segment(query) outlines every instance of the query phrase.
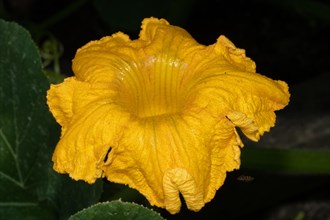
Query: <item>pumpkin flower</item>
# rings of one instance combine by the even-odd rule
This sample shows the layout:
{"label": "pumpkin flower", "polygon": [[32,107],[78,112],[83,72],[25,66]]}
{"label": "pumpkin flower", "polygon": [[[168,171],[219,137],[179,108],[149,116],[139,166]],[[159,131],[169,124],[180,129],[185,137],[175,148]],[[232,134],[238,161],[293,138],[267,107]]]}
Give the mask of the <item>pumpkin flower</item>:
{"label": "pumpkin flower", "polygon": [[214,45],[205,46],[198,43],[183,29],[170,25],[165,19],[148,18],[143,21],[139,39],[133,40],[121,32],[90,42],[78,50],[73,60],[73,71],[75,76],[65,79],[63,83],[51,86],[47,95],[47,101],[51,112],[62,128],[61,137],[53,155],[54,169],[60,173],[68,173],[74,180],[83,180],[91,184],[99,178],[105,177],[110,181],[127,185],[137,190],[147,198],[150,204],[167,209],[172,214],[179,212],[181,205],[179,193],[182,195],[189,210],[198,211],[215,196],[216,191],[223,185],[227,173],[240,167],[240,149],[243,145],[236,129],[239,128],[249,139],[256,141],[275,124],[275,111],[283,108],[288,104],[289,98],[288,85],[282,81],[275,81],[256,73],[255,63],[245,55],[245,50],[236,48],[225,36],[220,36]]}

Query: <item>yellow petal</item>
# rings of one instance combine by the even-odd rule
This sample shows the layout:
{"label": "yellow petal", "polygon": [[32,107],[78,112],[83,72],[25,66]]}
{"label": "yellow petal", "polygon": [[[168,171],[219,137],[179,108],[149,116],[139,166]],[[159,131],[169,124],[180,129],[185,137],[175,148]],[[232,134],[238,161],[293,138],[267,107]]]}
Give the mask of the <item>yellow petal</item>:
{"label": "yellow petal", "polygon": [[47,96],[47,103],[52,113],[56,120],[62,127],[62,129],[68,124],[70,123],[73,114],[72,109],[73,99],[72,101],[74,89],[77,82],[72,78],[66,78],[63,83],[59,85],[51,85],[51,87],[49,91],[48,89]]}
{"label": "yellow petal", "polygon": [[208,46],[198,44],[185,30],[171,25],[164,19],[149,18],[143,21],[139,39],[131,41],[127,35],[120,33],[91,42],[78,50],[73,62],[75,77],[67,79],[64,83],[50,88],[47,99],[51,112],[62,127],[62,134],[53,156],[54,169],[62,173],[68,173],[73,179],[82,179],[90,183],[103,176],[114,182],[126,184],[139,191],[154,205],[165,208],[172,214],[179,212],[181,205],[179,194],[181,193],[189,209],[197,211],[213,198],[216,192],[224,182],[227,172],[240,168],[240,149],[243,145],[235,127],[239,127],[248,138],[257,141],[264,132],[269,130],[275,123],[275,111],[285,107],[289,100],[288,88],[285,82],[272,80],[255,72],[255,63],[245,56],[245,51],[237,48],[225,36],[220,36],[215,44]]}
{"label": "yellow petal", "polygon": [[254,62],[249,58],[245,56],[245,50],[243,49],[236,48],[234,44],[228,39],[224,36],[223,35],[218,38],[218,39],[214,49],[215,50],[217,54],[224,56],[225,59],[236,68],[249,72],[255,72],[256,66]]}
{"label": "yellow petal", "polygon": [[[135,68],[134,64],[134,52],[129,44],[130,41],[128,36],[120,32],[111,36],[105,37],[98,41],[92,41],[84,46],[78,50],[73,62],[72,68],[78,80],[94,83],[100,82],[103,83],[111,83],[121,80],[121,72],[130,71]],[[113,51],[110,54],[109,51]]]}
{"label": "yellow petal", "polygon": [[117,146],[112,149],[111,154],[111,162],[105,165],[105,174],[110,181],[127,184],[132,187],[139,190],[144,195],[145,195],[151,204],[166,208],[170,213],[177,213],[180,209],[181,204],[178,193],[182,194],[189,209],[196,211],[200,210],[204,204],[212,199],[216,191],[223,183],[227,171],[237,168],[239,161],[239,152],[237,152],[238,147],[234,130],[234,126],[229,121],[220,123],[222,130],[210,130],[211,126],[217,128],[215,120],[209,117],[200,116],[196,115],[187,115],[183,118],[178,115],[169,115],[152,118],[140,119],[130,122],[130,126],[126,128]]}
{"label": "yellow petal", "polygon": [[175,168],[168,171],[164,174],[163,180],[163,184],[165,207],[170,213],[174,214],[180,211],[181,203],[179,196],[179,192],[182,194],[186,202],[187,206],[190,210],[198,211],[204,206],[203,193],[197,187],[193,177],[188,173],[186,169],[180,168]]}
{"label": "yellow petal", "polygon": [[[206,57],[211,57],[211,59],[204,59],[205,64],[197,68],[192,75],[198,83],[194,85],[194,91],[200,93],[195,100],[195,105],[201,107],[209,105],[210,102],[214,105],[208,109],[216,114],[219,112],[226,112],[228,118],[232,120],[236,126],[240,127],[245,135],[256,142],[262,134],[275,124],[275,116],[274,111],[281,109],[287,105],[289,100],[288,85],[282,81],[275,81],[259,74],[255,73],[255,66],[254,62],[245,56],[244,50],[238,49],[227,39],[222,35],[216,44],[210,46],[204,51],[200,52]],[[243,124],[241,120],[246,120]],[[217,59],[212,58],[216,55]],[[192,63],[198,62],[198,59]],[[241,121],[236,121],[240,118]]]}
{"label": "yellow petal", "polygon": [[119,125],[126,124],[128,114],[119,109],[117,105],[112,101],[113,91],[107,86],[103,84],[92,84],[78,81],[73,77],[67,79],[61,84],[51,86],[47,96],[47,102],[52,113],[62,127],[61,139],[58,144],[53,155],[54,169],[61,173],[69,173],[72,178],[77,179],[83,179],[90,183],[101,177],[103,172],[101,168],[104,162],[103,160],[106,156],[113,143],[113,137]]}

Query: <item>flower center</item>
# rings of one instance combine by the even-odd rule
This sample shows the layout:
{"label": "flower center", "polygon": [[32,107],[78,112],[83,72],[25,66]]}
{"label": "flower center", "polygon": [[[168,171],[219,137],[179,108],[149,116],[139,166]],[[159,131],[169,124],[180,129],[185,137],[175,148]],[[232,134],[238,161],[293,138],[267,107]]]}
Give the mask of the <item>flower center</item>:
{"label": "flower center", "polygon": [[184,63],[176,60],[166,59],[159,57],[149,57],[147,61],[142,63],[140,67],[129,68],[122,76],[124,76],[121,80],[119,94],[122,103],[124,107],[135,115],[141,118],[160,116],[161,115],[174,114],[180,112],[186,100],[186,90],[182,84],[185,65]]}

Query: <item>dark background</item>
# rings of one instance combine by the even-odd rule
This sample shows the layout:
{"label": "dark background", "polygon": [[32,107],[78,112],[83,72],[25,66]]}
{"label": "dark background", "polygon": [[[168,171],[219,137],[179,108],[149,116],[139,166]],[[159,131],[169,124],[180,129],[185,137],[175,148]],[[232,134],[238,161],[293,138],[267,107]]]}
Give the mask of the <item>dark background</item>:
{"label": "dark background", "polygon": [[[247,56],[256,62],[258,72],[269,77],[286,81],[289,85],[292,96],[290,106],[279,114],[279,119],[288,123],[278,124],[277,136],[265,144],[272,143],[279,147],[277,139],[285,139],[288,148],[317,148],[321,145],[330,150],[329,132],[296,146],[291,139],[283,137],[288,131],[295,131],[299,134],[310,133],[308,128],[319,119],[323,122],[314,132],[329,130],[329,111],[330,105],[328,85],[330,81],[330,3],[324,0],[278,0],[256,0],[248,1],[240,0],[228,1],[212,0],[194,1],[182,0],[161,1],[143,0],[138,1],[128,0],[86,0],[76,1],[52,0],[0,0],[0,17],[17,22],[28,29],[39,46],[51,36],[64,49],[60,58],[60,73],[71,76],[71,62],[77,49],[91,40],[96,40],[120,30],[130,35],[132,39],[137,39],[142,19],[151,16],[167,19],[171,24],[183,27],[199,42],[206,45],[213,44],[221,34],[227,36],[237,47],[246,49]],[[218,191],[216,197],[199,212],[195,213],[184,208],[179,215],[171,216],[165,211],[157,209],[167,219],[296,219],[330,219],[330,210],[329,175],[320,175],[304,173],[295,174],[262,170],[261,171],[242,169],[229,173],[224,185]],[[249,182],[238,181],[240,175],[252,176],[254,180]],[[105,190],[122,189],[107,182]],[[133,196],[135,201],[148,205],[142,197]]]}
{"label": "dark background", "polygon": [[[167,19],[171,24],[183,27],[199,42],[206,45],[214,43],[220,34],[227,36],[237,47],[246,49],[247,53],[256,63],[258,72],[287,82],[291,85],[314,77],[325,72],[329,72],[330,53],[330,5],[328,1],[322,0],[315,1],[304,0],[300,1],[290,0],[269,1],[255,0],[250,1],[242,0],[227,1],[215,0],[181,0],[159,1],[147,0],[135,1],[131,0],[121,1],[116,0],[72,1],[78,2],[74,8],[68,11],[69,1],[63,0],[2,0],[2,7],[6,10],[2,17],[16,21],[30,29],[35,37],[40,37],[45,31],[52,33],[65,48],[62,58],[62,69],[66,74],[70,74],[70,63],[77,49],[91,40],[95,40],[120,30],[130,35],[132,39],[137,38],[141,22],[143,18],[152,16]],[[65,15],[58,16],[61,12]],[[49,19],[59,16],[54,20]],[[67,10],[67,15],[63,11]]]}

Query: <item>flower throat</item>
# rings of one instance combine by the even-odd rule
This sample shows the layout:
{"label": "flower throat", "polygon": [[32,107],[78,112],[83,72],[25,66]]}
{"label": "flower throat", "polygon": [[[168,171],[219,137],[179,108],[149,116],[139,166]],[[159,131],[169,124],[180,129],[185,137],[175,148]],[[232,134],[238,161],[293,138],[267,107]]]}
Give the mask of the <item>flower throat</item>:
{"label": "flower throat", "polygon": [[169,62],[169,58],[165,59],[161,57],[155,58],[151,56],[145,64],[134,70],[139,72],[138,74],[127,71],[120,86],[121,90],[120,94],[124,107],[140,118],[155,117],[165,115],[174,114],[179,113],[186,100],[185,90],[182,84],[183,73],[182,69],[184,65],[182,65],[183,63],[178,61],[172,60]]}

